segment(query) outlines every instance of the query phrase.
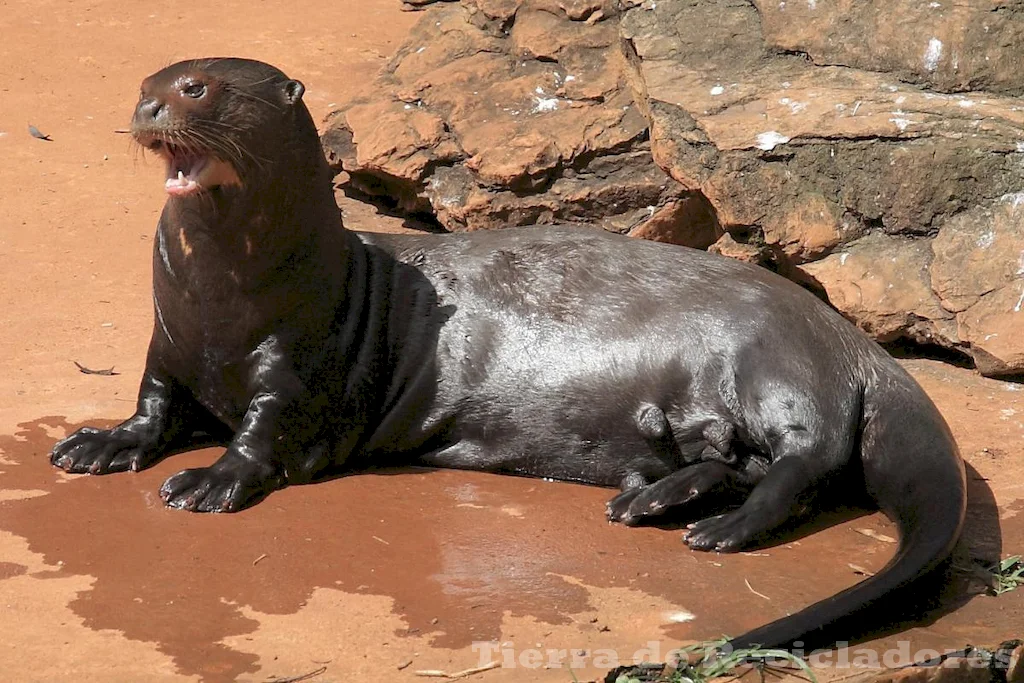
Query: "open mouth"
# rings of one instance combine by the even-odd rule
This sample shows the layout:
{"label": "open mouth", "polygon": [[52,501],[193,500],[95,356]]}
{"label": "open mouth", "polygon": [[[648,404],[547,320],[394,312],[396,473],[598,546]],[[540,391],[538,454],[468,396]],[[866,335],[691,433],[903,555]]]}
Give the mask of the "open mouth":
{"label": "open mouth", "polygon": [[162,156],[167,164],[167,175],[164,186],[167,193],[175,197],[186,196],[213,189],[222,185],[241,185],[240,181],[234,167],[230,164],[204,152],[156,138],[138,140],[147,149]]}
{"label": "open mouth", "polygon": [[148,146],[149,149],[162,155],[167,163],[167,177],[165,181],[165,189],[168,194],[176,196],[183,196],[199,192],[203,189],[203,171],[208,167],[210,159],[207,155],[199,154],[174,144],[154,139]]}

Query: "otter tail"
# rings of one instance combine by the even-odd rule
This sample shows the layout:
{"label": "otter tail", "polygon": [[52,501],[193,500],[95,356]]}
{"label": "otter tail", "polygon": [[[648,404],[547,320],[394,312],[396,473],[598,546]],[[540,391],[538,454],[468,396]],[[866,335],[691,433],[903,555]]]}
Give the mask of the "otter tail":
{"label": "otter tail", "polygon": [[960,535],[966,510],[965,468],[948,427],[931,400],[909,375],[902,372],[879,379],[866,391],[861,436],[861,457],[868,494],[898,527],[900,539],[896,554],[879,573],[854,586],[798,612],[741,635],[729,643],[734,649],[756,646],[791,649],[829,647],[885,624],[897,597],[907,600],[907,588],[947,560]]}

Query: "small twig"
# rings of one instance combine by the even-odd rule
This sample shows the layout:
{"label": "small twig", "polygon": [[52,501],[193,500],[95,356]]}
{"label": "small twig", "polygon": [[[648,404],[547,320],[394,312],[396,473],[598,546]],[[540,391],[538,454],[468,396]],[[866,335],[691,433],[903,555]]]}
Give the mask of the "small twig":
{"label": "small twig", "polygon": [[860,528],[855,530],[856,532],[879,541],[887,543],[897,543],[896,539],[869,528]]}
{"label": "small twig", "polygon": [[117,375],[120,374],[114,371],[114,366],[106,369],[92,369],[85,366],[78,362],[73,360],[73,362],[83,374],[109,376]]}
{"label": "small twig", "polygon": [[254,566],[258,563],[269,556],[267,555],[269,554],[263,553],[252,562],[253,567]]}
{"label": "small twig", "polygon": [[744,581],[747,587],[751,592],[768,601],[771,601],[771,598],[753,589],[749,582],[745,577]]}
{"label": "small twig", "polygon": [[873,670],[855,672],[831,680],[830,683],[838,683],[841,681],[846,681],[852,679],[862,679],[867,680],[886,670],[884,669],[871,669]]}
{"label": "small twig", "polygon": [[129,134],[132,132],[128,129],[116,129],[112,132],[119,134]]}
{"label": "small twig", "polygon": [[450,673],[440,670],[422,670],[414,672],[416,676],[436,678],[445,678],[451,680],[455,680],[467,677],[475,674],[485,672],[500,667],[501,661],[493,661],[488,664],[480,667],[476,667],[457,672]]}
{"label": "small twig", "polygon": [[390,545],[390,543],[381,538],[380,538],[376,536],[372,536],[373,539],[385,545]]}
{"label": "small twig", "polygon": [[870,577],[875,575],[875,573],[857,565],[848,562],[848,566],[856,573],[864,575]]}
{"label": "small twig", "polygon": [[326,672],[327,668],[328,667],[324,666],[316,670],[300,676],[284,678],[278,678],[270,679],[269,683],[297,683],[301,681],[305,681],[321,675]]}
{"label": "small twig", "polygon": [[780,667],[766,664],[763,668],[765,672],[769,673],[781,679],[787,677],[792,677],[806,681],[811,681],[812,679],[802,672],[797,669],[786,667]]}
{"label": "small twig", "polygon": [[501,667],[501,662],[497,661],[493,661],[488,664],[480,667],[475,667],[451,674],[450,679],[459,679]]}

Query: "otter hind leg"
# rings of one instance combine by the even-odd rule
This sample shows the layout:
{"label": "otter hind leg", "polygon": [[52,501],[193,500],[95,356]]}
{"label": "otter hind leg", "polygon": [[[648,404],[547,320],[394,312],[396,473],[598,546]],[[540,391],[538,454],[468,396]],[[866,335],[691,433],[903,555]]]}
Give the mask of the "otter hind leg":
{"label": "otter hind leg", "polygon": [[757,477],[746,469],[739,469],[718,461],[712,460],[686,466],[651,484],[625,491],[608,502],[608,520],[634,526],[671,513],[685,513],[687,508],[692,506],[695,513],[710,506],[723,508],[736,503],[746,495],[756,482]]}

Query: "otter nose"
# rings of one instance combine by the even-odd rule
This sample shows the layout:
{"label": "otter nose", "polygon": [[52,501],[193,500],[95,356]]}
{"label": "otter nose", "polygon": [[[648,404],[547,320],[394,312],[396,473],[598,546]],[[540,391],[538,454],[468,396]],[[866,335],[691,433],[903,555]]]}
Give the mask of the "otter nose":
{"label": "otter nose", "polygon": [[153,97],[143,99],[138,103],[135,114],[135,119],[137,123],[149,123],[156,122],[161,115],[165,110],[165,104],[157,98]]}

